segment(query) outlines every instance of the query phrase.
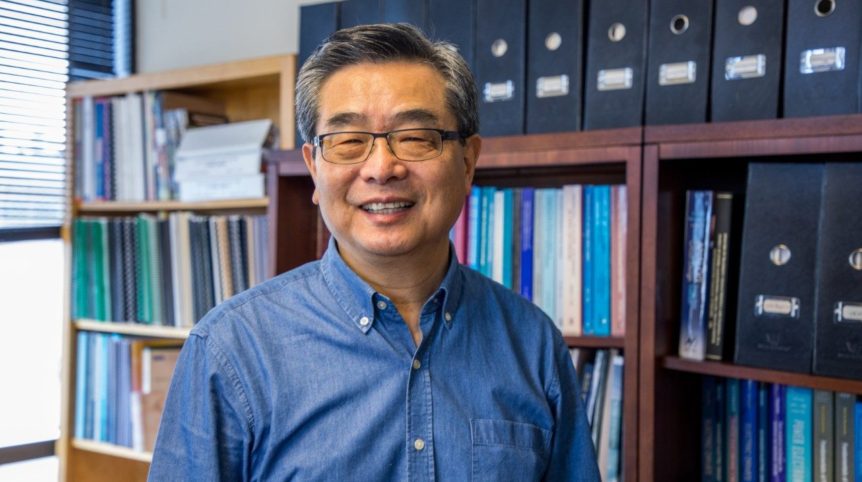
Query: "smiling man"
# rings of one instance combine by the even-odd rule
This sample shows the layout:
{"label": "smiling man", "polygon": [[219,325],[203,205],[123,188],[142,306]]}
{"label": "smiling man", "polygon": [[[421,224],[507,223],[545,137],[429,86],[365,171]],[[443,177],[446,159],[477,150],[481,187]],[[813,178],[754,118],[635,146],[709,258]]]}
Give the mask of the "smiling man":
{"label": "smiling man", "polygon": [[536,307],[509,290],[458,264],[448,237],[471,186],[480,147],[474,81],[462,58],[447,44],[430,42],[414,27],[400,24],[364,26],[339,31],[327,40],[302,67],[297,84],[297,108],[305,161],[316,186],[313,198],[333,236],[324,257],[234,297],[208,314],[192,331],[178,363],[164,413],[149,480],[424,480],[461,481],[599,480],[589,430],[568,350],[552,322]]}

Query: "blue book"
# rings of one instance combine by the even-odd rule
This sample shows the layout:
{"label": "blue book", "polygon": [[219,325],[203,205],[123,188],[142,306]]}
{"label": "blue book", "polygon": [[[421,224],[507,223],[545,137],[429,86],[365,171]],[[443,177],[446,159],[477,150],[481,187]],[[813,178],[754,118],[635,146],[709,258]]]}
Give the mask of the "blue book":
{"label": "blue book", "polygon": [[481,187],[474,185],[471,189],[468,202],[468,227],[467,231],[468,239],[468,254],[467,265],[472,269],[479,271],[480,230],[482,225],[481,212]]}
{"label": "blue book", "polygon": [[94,118],[95,122],[94,133],[94,141],[93,152],[95,172],[94,173],[95,198],[99,200],[106,200],[105,177],[105,164],[104,151],[102,147],[105,141],[104,137],[105,133],[104,117],[105,105],[104,101],[96,100],[94,103]]}
{"label": "blue book", "polygon": [[758,385],[757,404],[757,482],[768,482],[769,472],[770,437],[769,396],[769,387],[765,382]]}
{"label": "blue book", "polygon": [[88,389],[87,383],[88,379],[87,373],[88,367],[88,332],[80,331],[77,334],[76,378],[75,419],[75,437],[81,439],[85,438],[86,416],[86,404]]}
{"label": "blue book", "polygon": [[719,480],[716,475],[716,465],[715,461],[716,453],[715,441],[716,441],[715,431],[717,423],[716,396],[716,378],[709,376],[704,376],[702,380],[701,427],[701,452],[702,482],[715,482]]}
{"label": "blue book", "polygon": [[512,258],[513,232],[515,228],[513,225],[514,211],[514,192],[512,188],[505,188],[503,191],[503,212],[504,216],[503,225],[503,252],[496,255],[503,257],[503,269],[502,284],[511,289],[513,285],[512,272],[513,259]]}
{"label": "blue book", "polygon": [[741,449],[740,445],[741,439],[740,433],[741,429],[741,415],[740,417],[741,406],[740,381],[737,379],[726,379],[726,386],[726,461],[727,467],[726,480],[730,482],[739,482],[741,473],[740,470],[741,466],[740,461]]}
{"label": "blue book", "polygon": [[769,480],[772,482],[785,482],[786,478],[786,445],[785,441],[786,425],[786,386],[779,384],[772,384],[770,388],[769,413],[771,438],[770,453],[770,475]]}
{"label": "blue book", "polygon": [[534,198],[535,190],[531,187],[526,187],[522,189],[521,206],[521,218],[520,228],[521,232],[520,273],[520,294],[527,299],[532,301],[533,269],[533,228]]}
{"label": "blue book", "polygon": [[787,480],[791,482],[810,482],[813,476],[812,467],[812,424],[813,398],[812,389],[788,386],[786,390],[786,433],[785,437],[786,447]]}
{"label": "blue book", "polygon": [[610,400],[610,409],[608,439],[607,474],[606,482],[616,482],[620,480],[620,454],[621,446],[623,391],[624,357],[616,353],[612,352],[611,361],[611,372],[610,377],[611,383],[609,392]]}
{"label": "blue book", "polygon": [[682,301],[679,346],[679,354],[683,359],[704,360],[707,342],[706,338],[709,271],[709,247],[712,210],[712,191],[688,191],[686,203],[686,222],[684,238],[684,267],[682,281]]}
{"label": "blue book", "polygon": [[726,383],[718,378],[715,384],[716,424],[714,431],[715,437],[714,448],[715,446],[715,468],[714,472],[717,482],[722,482],[727,480],[726,460],[727,458],[727,435],[726,431],[728,418],[726,408],[727,391]]}
{"label": "blue book", "polygon": [[740,442],[740,463],[741,481],[746,482],[757,482],[758,451],[757,434],[758,422],[757,418],[758,412],[758,382],[751,380],[742,380],[741,385],[741,419]]}
{"label": "blue book", "polygon": [[857,401],[855,404],[855,411],[854,422],[855,432],[853,446],[854,444],[854,451],[853,458],[855,461],[854,466],[855,478],[856,482],[862,482],[862,402]]}
{"label": "blue book", "polygon": [[545,203],[542,210],[544,230],[540,248],[542,263],[542,306],[546,313],[560,329],[560,320],[557,314],[557,290],[558,284],[557,269],[559,262],[557,254],[559,224],[557,220],[559,215],[559,202],[561,190],[549,188],[545,189],[544,199]]}
{"label": "blue book", "polygon": [[593,285],[594,303],[593,312],[595,336],[610,336],[611,328],[610,320],[611,310],[611,265],[610,252],[611,216],[610,209],[611,187],[607,185],[595,186],[593,203],[594,202],[595,215],[593,221],[595,225],[593,232],[595,241],[594,245],[594,270]]}
{"label": "blue book", "polygon": [[480,262],[480,272],[489,278],[492,276],[493,242],[494,208],[494,194],[497,188],[488,186],[482,188],[482,201],[481,205],[482,227],[481,241]]}
{"label": "blue book", "polygon": [[595,228],[593,204],[595,195],[595,186],[586,184],[583,188],[583,213],[582,236],[582,304],[583,335],[590,336],[595,335],[594,312],[594,290],[593,286],[594,270],[594,239],[593,232]]}
{"label": "blue book", "polygon": [[117,388],[118,352],[118,335],[110,335],[107,341],[107,373],[107,381],[106,414],[105,431],[106,441],[112,444],[117,444],[117,431],[116,422],[118,413],[117,408],[117,396],[118,392]]}

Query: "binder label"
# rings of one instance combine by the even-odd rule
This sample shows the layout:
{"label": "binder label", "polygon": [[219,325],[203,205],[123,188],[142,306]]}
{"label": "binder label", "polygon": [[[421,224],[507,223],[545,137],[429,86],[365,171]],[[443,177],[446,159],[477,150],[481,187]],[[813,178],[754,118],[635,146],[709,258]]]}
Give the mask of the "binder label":
{"label": "binder label", "polygon": [[832,71],[840,71],[845,69],[845,47],[836,47],[834,48],[823,48],[804,50],[800,56],[800,73],[804,74],[808,74]]}
{"label": "binder label", "polygon": [[792,297],[763,295],[758,295],[755,299],[755,315],[759,317],[786,317],[799,318],[800,306],[800,298]]}
{"label": "binder label", "polygon": [[659,85],[663,86],[685,84],[694,83],[696,80],[696,61],[661,64],[659,71]]}
{"label": "binder label", "polygon": [[514,82],[510,80],[503,82],[493,83],[489,82],[485,84],[483,91],[485,102],[492,103],[490,102],[506,101],[512,99],[514,95]]}
{"label": "binder label", "polygon": [[542,98],[568,95],[569,91],[569,76],[564,74],[563,75],[542,77],[537,79],[537,86],[536,95],[538,98]]}
{"label": "binder label", "polygon": [[862,323],[862,303],[846,302],[836,302],[834,310],[834,321],[838,323],[844,323],[849,322],[858,323]]}
{"label": "binder label", "polygon": [[762,77],[766,74],[766,56],[762,54],[745,56],[731,57],[727,58],[725,64],[725,80],[735,80]]}
{"label": "binder label", "polygon": [[605,91],[631,89],[633,85],[633,69],[629,67],[624,68],[612,69],[603,69],[598,72],[598,91]]}

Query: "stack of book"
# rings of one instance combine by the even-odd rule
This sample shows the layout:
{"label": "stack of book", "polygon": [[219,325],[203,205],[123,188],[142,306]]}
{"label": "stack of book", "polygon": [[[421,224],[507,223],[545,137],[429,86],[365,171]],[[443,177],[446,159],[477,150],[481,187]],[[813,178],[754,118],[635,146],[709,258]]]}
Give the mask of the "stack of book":
{"label": "stack of book", "polygon": [[267,222],[265,216],[236,215],[202,216],[186,212],[174,212],[167,216],[144,214],[133,217],[105,218],[77,218],[73,224],[73,286],[72,313],[74,318],[183,327],[191,326],[216,304],[266,279],[268,262],[267,242]]}
{"label": "stack of book", "polygon": [[600,472],[605,482],[620,481],[622,472],[621,445],[622,435],[624,358],[617,349],[609,349],[591,350],[575,348],[570,350],[571,357],[578,373],[582,396],[591,430],[593,443],[596,450]]}
{"label": "stack of book", "polygon": [[858,481],[862,470],[862,403],[856,395],[745,380],[704,377],[702,395],[701,457],[702,481],[734,480],[743,481],[769,480],[820,481]]}
{"label": "stack of book", "polygon": [[627,199],[625,185],[568,185],[561,188],[518,188],[474,187],[452,234],[459,260],[532,301],[550,316],[565,336],[622,336],[625,331],[625,276],[627,225]]}
{"label": "stack of book", "polygon": [[142,451],[152,451],[157,433],[166,396],[181,347],[181,341],[174,341],[128,338],[113,334],[104,334],[82,331],[77,334],[77,344],[75,418],[75,437],[123,446]]}

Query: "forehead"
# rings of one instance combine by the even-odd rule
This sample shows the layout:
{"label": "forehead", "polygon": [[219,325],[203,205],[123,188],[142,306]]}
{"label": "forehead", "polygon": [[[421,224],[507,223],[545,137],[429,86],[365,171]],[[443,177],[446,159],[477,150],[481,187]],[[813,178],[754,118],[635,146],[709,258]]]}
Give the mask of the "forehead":
{"label": "forehead", "polygon": [[442,76],[432,67],[424,63],[399,61],[383,63],[361,63],[341,68],[329,76],[322,85],[319,94],[319,123],[321,127],[326,126],[333,118],[343,118],[345,114],[349,114],[351,118],[363,120],[370,124],[379,124],[388,122],[400,112],[419,109],[433,112],[442,122],[454,118],[448,111],[445,97],[445,82]]}

